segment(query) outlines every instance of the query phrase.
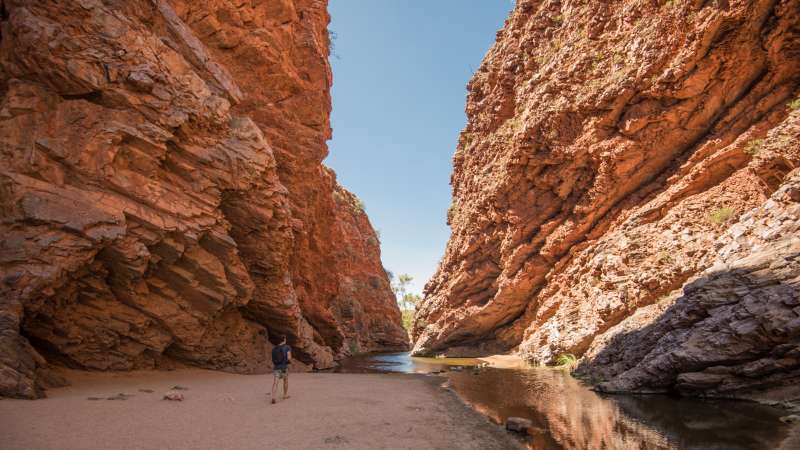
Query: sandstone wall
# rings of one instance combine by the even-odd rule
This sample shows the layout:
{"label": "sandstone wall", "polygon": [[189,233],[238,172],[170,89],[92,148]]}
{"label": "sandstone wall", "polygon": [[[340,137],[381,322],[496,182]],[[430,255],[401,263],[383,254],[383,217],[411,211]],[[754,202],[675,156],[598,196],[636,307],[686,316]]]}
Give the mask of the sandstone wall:
{"label": "sandstone wall", "polygon": [[[766,371],[779,367],[787,380],[797,364],[769,362],[782,357],[781,345],[796,345],[799,331],[794,305],[797,269],[791,244],[776,244],[760,256],[773,263],[786,260],[789,267],[768,275],[782,280],[780,307],[756,280],[739,285],[741,276],[699,283],[708,291],[721,282],[759,307],[740,305],[734,315],[750,315],[750,325],[766,321],[783,331],[768,338],[745,326],[731,336],[723,327],[735,327],[729,314],[711,332],[694,319],[676,326],[686,332],[649,331],[653,342],[626,356],[637,344],[622,340],[604,355],[602,350],[619,332],[643,329],[670,308],[678,314],[699,300],[697,279],[709,279],[707,271],[741,233],[730,226],[768,203],[768,198],[788,182],[787,174],[800,163],[800,1],[641,1],[597,2],[520,0],[468,87],[467,124],[459,139],[451,182],[454,200],[448,216],[452,234],[436,275],[426,285],[424,303],[417,314],[413,332],[416,354],[472,355],[515,350],[535,363],[551,363],[563,352],[593,358],[601,354],[616,365],[606,375],[634,370],[611,389],[642,388],[653,381],[653,373],[675,365],[658,383],[658,389],[672,389],[698,375],[679,377],[678,373],[704,371],[704,364],[729,365],[722,347],[756,340],[746,358],[760,361]],[[664,335],[676,341],[718,331],[720,345],[694,346],[708,352],[703,362],[643,358]],[[786,321],[773,317],[756,319],[760,308],[787,314]],[[740,270],[763,270],[764,260],[744,262]],[[771,207],[792,215],[797,199]],[[748,233],[769,234],[773,226],[757,223]]]}
{"label": "sandstone wall", "polygon": [[226,1],[104,0],[48,1],[2,0],[0,46],[0,338],[0,395],[39,396],[49,362],[85,369],[116,370],[173,366],[178,363],[242,372],[268,369],[266,335],[288,334],[299,360],[322,369],[352,351],[405,348],[406,339],[380,258],[376,236],[364,213],[350,208],[353,199],[321,163],[328,150],[330,102],[326,2],[316,0]]}
{"label": "sandstone wall", "polygon": [[641,308],[595,341],[587,353],[585,364],[577,370],[605,391],[668,392],[675,390],[682,393],[727,397],[731,396],[800,404],[800,274],[800,169],[794,171],[766,203],[742,216],[739,222],[728,229],[714,244],[718,256],[711,267],[700,274],[672,296],[667,296],[655,304]]}

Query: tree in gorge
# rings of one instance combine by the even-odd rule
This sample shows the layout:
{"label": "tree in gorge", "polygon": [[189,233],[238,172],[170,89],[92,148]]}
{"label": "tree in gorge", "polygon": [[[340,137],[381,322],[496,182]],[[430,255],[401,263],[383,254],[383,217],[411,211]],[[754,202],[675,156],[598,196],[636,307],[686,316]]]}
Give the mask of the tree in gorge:
{"label": "tree in gorge", "polygon": [[421,299],[420,295],[415,293],[409,292],[410,283],[413,281],[413,277],[407,274],[400,274],[395,281],[393,273],[386,271],[390,279],[392,289],[396,297],[398,305],[401,311],[403,323],[404,327],[409,330],[411,326],[416,306]]}

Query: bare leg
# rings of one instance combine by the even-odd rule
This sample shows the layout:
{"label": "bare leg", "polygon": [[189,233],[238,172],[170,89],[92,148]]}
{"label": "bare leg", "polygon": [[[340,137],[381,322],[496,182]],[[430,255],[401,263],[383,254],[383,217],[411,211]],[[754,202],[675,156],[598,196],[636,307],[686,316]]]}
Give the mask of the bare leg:
{"label": "bare leg", "polygon": [[276,403],[276,399],[278,383],[278,378],[279,377],[275,376],[274,377],[271,394],[271,401],[273,404]]}
{"label": "bare leg", "polygon": [[289,398],[288,391],[289,387],[288,374],[287,375],[284,379],[283,388],[284,395],[283,398],[285,399]]}

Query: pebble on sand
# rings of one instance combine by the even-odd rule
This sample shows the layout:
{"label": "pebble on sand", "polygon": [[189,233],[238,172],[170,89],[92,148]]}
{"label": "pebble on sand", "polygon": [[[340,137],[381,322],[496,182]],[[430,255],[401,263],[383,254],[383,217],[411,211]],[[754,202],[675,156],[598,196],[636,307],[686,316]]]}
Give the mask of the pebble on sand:
{"label": "pebble on sand", "polygon": [[173,390],[166,392],[163,398],[163,400],[179,401],[183,401],[184,397],[182,393],[177,392]]}

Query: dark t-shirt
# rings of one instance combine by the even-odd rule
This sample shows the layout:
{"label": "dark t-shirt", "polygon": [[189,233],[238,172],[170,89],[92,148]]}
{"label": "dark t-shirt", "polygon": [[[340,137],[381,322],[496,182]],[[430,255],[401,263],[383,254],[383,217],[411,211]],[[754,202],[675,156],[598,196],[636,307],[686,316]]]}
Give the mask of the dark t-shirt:
{"label": "dark t-shirt", "polygon": [[291,350],[290,346],[286,344],[282,344],[277,346],[272,349],[272,359],[273,365],[275,369],[286,369],[289,363],[289,359],[288,355]]}

